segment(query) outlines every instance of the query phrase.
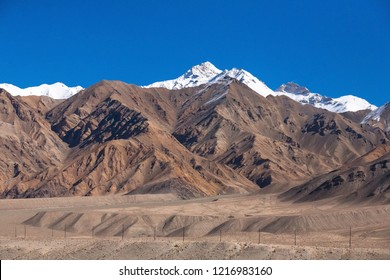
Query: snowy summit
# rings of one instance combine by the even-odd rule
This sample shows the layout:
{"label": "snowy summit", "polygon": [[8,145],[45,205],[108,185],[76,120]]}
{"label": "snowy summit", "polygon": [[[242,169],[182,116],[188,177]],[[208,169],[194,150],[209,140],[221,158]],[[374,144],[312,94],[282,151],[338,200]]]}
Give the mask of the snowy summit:
{"label": "snowy summit", "polygon": [[327,97],[317,93],[313,93],[308,89],[297,84],[292,82],[288,82],[288,83],[281,86],[275,91],[276,95],[284,95],[300,103],[304,104],[308,104],[318,108],[326,109],[326,110],[339,113],[350,111],[354,112],[356,111],[369,109],[370,110],[375,110],[377,107],[371,104],[365,100],[361,98],[351,95],[342,96],[338,98]]}
{"label": "snowy summit", "polygon": [[145,87],[149,88],[152,87],[161,87],[169,89],[180,89],[189,87],[193,87],[205,84],[211,84],[219,82],[223,80],[228,77],[236,79],[245,84],[253,90],[264,96],[266,96],[274,92],[269,88],[261,81],[248,72],[242,69],[234,68],[230,70],[225,70],[223,71],[215,67],[212,63],[208,62],[204,62],[189,69],[186,73],[175,79],[160,82],[156,82]]}
{"label": "snowy summit", "polygon": [[180,89],[189,87],[193,87],[205,84],[211,84],[219,82],[228,77],[236,79],[249,87],[256,92],[265,97],[269,95],[277,96],[284,95],[302,104],[307,104],[330,111],[340,113],[348,111],[371,110],[378,108],[365,100],[356,96],[348,95],[337,98],[330,98],[317,93],[310,92],[307,88],[291,82],[282,85],[275,91],[271,90],[268,86],[250,73],[242,69],[235,68],[223,71],[217,68],[211,62],[204,62],[189,69],[186,73],[175,79],[154,83],[144,87],[161,87],[169,89]]}
{"label": "snowy summit", "polygon": [[160,82],[156,82],[145,87],[160,87],[170,89],[180,89],[189,87],[193,87],[208,83],[211,80],[216,76],[222,72],[221,70],[217,69],[214,65],[209,62],[205,62],[201,64],[193,67],[181,76],[176,79]]}
{"label": "snowy summit", "polygon": [[7,83],[0,84],[0,88],[4,89],[12,95],[17,96],[46,96],[50,97],[54,99],[66,99],[70,97],[84,89],[81,86],[69,87],[62,83],[58,82],[50,85],[46,84],[43,84],[39,86],[30,87],[23,89],[18,87],[11,84],[5,84]]}

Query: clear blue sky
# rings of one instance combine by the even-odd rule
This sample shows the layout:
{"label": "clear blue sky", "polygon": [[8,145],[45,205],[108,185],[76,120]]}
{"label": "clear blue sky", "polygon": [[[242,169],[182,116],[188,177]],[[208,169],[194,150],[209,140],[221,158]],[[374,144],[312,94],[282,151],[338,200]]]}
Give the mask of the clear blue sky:
{"label": "clear blue sky", "polygon": [[73,0],[0,0],[0,83],[5,82],[24,87],[60,81],[70,86],[80,85],[87,87],[103,79],[113,79],[141,85],[177,77],[189,68],[204,61],[210,61],[220,69],[243,68],[255,75],[273,89],[286,82],[293,81],[308,87],[311,91],[334,97],[347,94],[353,94],[364,98],[376,105],[381,105],[390,99],[390,0],[309,0],[305,1],[295,0],[288,1],[268,0],[198,0],[194,1],[174,0],[156,1],[148,0],[131,1]]}

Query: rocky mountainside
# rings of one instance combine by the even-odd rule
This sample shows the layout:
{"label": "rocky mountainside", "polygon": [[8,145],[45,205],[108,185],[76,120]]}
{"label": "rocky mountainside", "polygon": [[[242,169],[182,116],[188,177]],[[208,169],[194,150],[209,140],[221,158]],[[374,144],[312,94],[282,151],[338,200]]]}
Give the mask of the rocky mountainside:
{"label": "rocky mountainside", "polygon": [[298,202],[312,201],[330,198],[335,198],[344,203],[352,201],[359,201],[363,202],[369,199],[385,203],[390,203],[390,146],[387,144],[378,147],[359,158],[331,172],[315,178],[303,184],[293,188],[280,196],[288,200],[294,200]]}
{"label": "rocky mountainside", "polygon": [[7,92],[0,89],[0,147],[1,151],[0,164],[1,173],[0,178],[0,183],[3,192],[6,191],[8,197],[18,197],[20,194],[30,190],[34,185],[40,181],[41,176],[45,176],[44,173],[56,168],[61,165],[69,149],[66,144],[59,138],[55,132],[51,130],[51,126],[44,117],[44,111],[56,104],[46,99],[47,103],[42,103],[41,108],[34,109],[27,103],[18,98],[12,96]]}
{"label": "rocky mountainside", "polygon": [[261,96],[240,80],[224,75],[216,82],[174,90],[163,88],[143,88],[117,81],[102,81],[63,101],[57,101],[43,97],[14,97],[2,90],[0,96],[1,154],[5,155],[0,160],[0,194],[2,198],[90,195],[152,193],[174,193],[180,197],[185,198],[231,193],[251,193],[261,191],[280,191],[330,172],[366,154],[389,140],[385,132],[368,124],[361,124],[339,114],[311,106],[305,106],[284,96]]}

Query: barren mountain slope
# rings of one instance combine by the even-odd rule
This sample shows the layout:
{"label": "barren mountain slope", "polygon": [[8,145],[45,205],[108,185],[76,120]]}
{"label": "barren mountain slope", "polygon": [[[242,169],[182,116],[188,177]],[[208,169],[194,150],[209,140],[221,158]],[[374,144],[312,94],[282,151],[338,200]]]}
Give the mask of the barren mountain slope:
{"label": "barren mountain slope", "polygon": [[292,181],[305,179],[332,170],[347,161],[355,158],[373,149],[386,136],[380,132],[372,130],[364,130],[357,124],[335,113],[309,106],[304,106],[286,97],[270,97],[264,98],[236,80],[206,87],[196,95],[191,97],[188,103],[183,105],[179,115],[178,124],[173,134],[180,142],[193,152],[201,156],[226,164],[254,182],[260,187],[264,187],[274,183],[287,183]]}
{"label": "barren mountain slope", "polygon": [[52,109],[56,106],[63,102],[63,100],[59,99],[55,99],[45,96],[15,96],[14,98],[29,105],[30,108],[35,110],[38,114],[44,117],[48,111]]}
{"label": "barren mountain slope", "polygon": [[344,166],[327,174],[315,178],[302,185],[293,188],[281,195],[282,198],[299,202],[312,201],[333,197],[337,198],[343,202],[350,201],[375,201],[385,203],[390,202],[390,145],[382,145]]}
{"label": "barren mountain slope", "polygon": [[23,195],[34,196],[44,196],[53,193],[60,195],[100,195],[120,192],[144,193],[175,192],[181,197],[191,197],[233,192],[252,192],[256,190],[256,186],[244,177],[236,174],[229,167],[195,156],[182,146],[170,133],[171,128],[175,122],[176,113],[167,90],[163,89],[161,93],[139,88],[119,82],[102,82],[87,90],[83,94],[66,101],[46,114],[53,128],[72,149],[64,163],[57,172],[43,178],[40,184]]}
{"label": "barren mountain slope", "polygon": [[12,96],[4,90],[0,90],[0,145],[1,149],[0,168],[0,182],[2,193],[2,197],[7,196],[14,197],[25,191],[35,184],[37,174],[43,172],[57,168],[63,160],[68,148],[50,128],[50,126],[40,114],[26,103],[20,99]]}
{"label": "barren mountain slope", "polygon": [[[117,81],[103,81],[71,97],[49,110],[54,104],[47,100],[30,98],[24,102],[24,97],[16,99],[6,94],[3,104],[9,113],[13,107],[5,104],[13,102],[19,104],[31,118],[11,124],[13,133],[18,140],[31,146],[14,148],[10,145],[3,145],[1,149],[9,166],[4,168],[5,178],[13,178],[15,171],[10,166],[19,161],[24,162],[23,154],[17,159],[7,155],[16,150],[40,153],[37,159],[29,158],[26,162],[36,160],[29,176],[8,182],[2,186],[2,197],[40,197],[53,196],[152,193],[172,192],[184,198],[230,193],[249,193],[267,187],[275,191],[328,172],[366,153],[388,139],[381,130],[358,124],[335,113],[298,103],[286,97],[263,97],[235,79],[227,78],[213,84],[177,90],[158,88],[143,88]],[[32,131],[43,131],[44,146],[37,142]],[[2,117],[2,125],[8,122],[12,115],[8,113]],[[30,138],[21,138],[18,131],[26,131]],[[39,106],[33,109],[27,104]]]}
{"label": "barren mountain slope", "polygon": [[362,120],[363,120],[365,116],[371,112],[370,110],[362,110],[354,112],[350,111],[341,113],[339,114],[348,119],[349,119],[354,122],[360,124]]}

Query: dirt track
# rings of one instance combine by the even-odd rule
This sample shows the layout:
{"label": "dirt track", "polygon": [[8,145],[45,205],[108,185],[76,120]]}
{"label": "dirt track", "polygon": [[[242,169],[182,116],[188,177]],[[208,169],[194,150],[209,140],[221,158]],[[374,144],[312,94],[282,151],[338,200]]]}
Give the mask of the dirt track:
{"label": "dirt track", "polygon": [[207,241],[199,242],[184,241],[186,242],[174,241],[144,241],[104,239],[97,240],[85,239],[70,239],[42,240],[33,239],[19,240],[2,239],[0,242],[0,255],[1,259],[205,259],[317,259],[389,259],[390,254],[388,249],[367,249],[357,248],[353,249],[281,245],[260,245],[251,243],[235,242],[211,242]]}

